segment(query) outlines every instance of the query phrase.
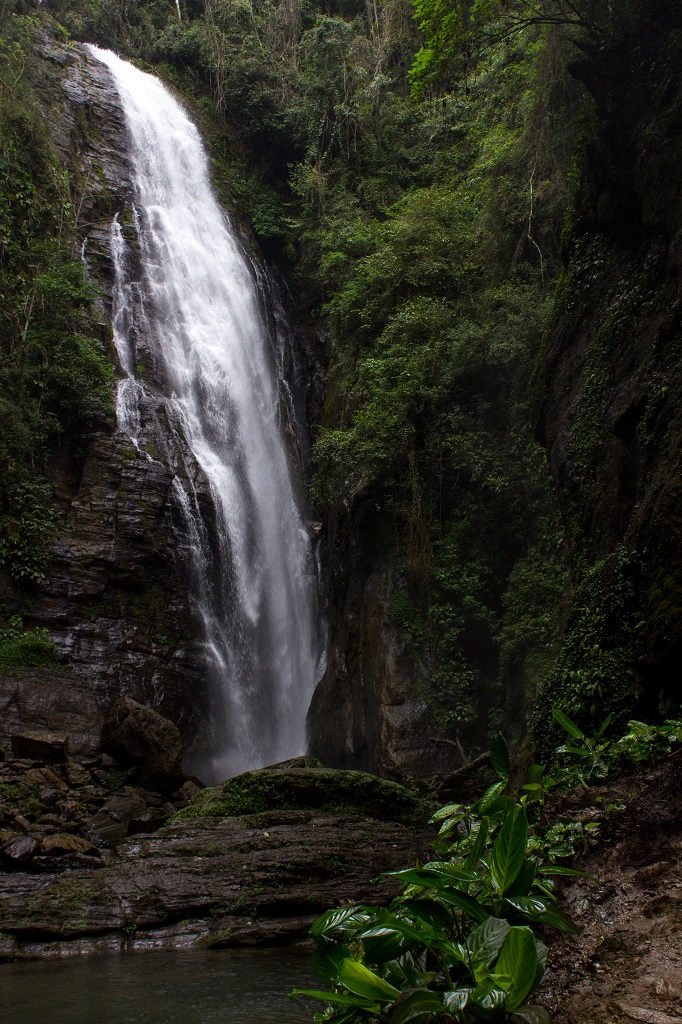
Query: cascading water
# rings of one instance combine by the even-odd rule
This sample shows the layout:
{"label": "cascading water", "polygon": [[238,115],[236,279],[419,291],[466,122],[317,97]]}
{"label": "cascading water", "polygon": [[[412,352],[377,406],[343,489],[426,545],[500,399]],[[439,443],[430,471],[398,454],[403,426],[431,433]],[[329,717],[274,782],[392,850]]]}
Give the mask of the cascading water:
{"label": "cascading water", "polygon": [[[136,200],[135,223],[142,268],[139,283],[128,280],[124,234],[117,216],[112,227],[112,257],[116,274],[113,297],[114,335],[122,374],[118,397],[118,427],[140,452],[140,434],[150,408],[163,428],[165,451],[158,456],[174,469],[173,494],[185,522],[191,561],[192,593],[203,627],[211,697],[211,749],[193,760],[192,767],[209,782],[305,752],[305,716],[320,669],[315,573],[310,543],[297,502],[283,431],[284,402],[277,387],[272,331],[268,331],[254,276],[211,189],[207,160],[198,131],[183,109],[159,81],[109,52],[90,47],[91,54],[110,67],[128,126]],[[136,333],[142,332],[155,369],[155,388],[136,378]]]}

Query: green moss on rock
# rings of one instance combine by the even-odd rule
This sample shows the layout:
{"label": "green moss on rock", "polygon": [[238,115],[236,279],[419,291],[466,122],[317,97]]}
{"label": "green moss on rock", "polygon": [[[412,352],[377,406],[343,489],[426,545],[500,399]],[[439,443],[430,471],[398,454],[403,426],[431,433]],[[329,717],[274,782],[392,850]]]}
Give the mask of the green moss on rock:
{"label": "green moss on rock", "polygon": [[320,766],[283,769],[268,768],[247,772],[220,785],[202,790],[174,817],[173,821],[188,820],[209,817],[232,817],[257,814],[273,810],[316,810],[330,814],[356,814],[378,819],[420,825],[427,820],[432,810],[431,804],[403,786],[363,772],[327,769]]}

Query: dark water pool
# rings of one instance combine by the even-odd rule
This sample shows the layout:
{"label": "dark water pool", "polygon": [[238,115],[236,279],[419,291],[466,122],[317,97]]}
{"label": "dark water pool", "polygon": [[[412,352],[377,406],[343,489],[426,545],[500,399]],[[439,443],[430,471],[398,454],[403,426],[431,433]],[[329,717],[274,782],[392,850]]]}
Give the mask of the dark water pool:
{"label": "dark water pool", "polygon": [[308,1001],[288,999],[287,992],[293,987],[318,987],[313,981],[309,953],[286,950],[231,950],[210,952],[164,953],[144,953],[107,957],[86,957],[43,962],[26,962],[0,965],[0,1018],[4,1024],[310,1024],[315,1007]]}

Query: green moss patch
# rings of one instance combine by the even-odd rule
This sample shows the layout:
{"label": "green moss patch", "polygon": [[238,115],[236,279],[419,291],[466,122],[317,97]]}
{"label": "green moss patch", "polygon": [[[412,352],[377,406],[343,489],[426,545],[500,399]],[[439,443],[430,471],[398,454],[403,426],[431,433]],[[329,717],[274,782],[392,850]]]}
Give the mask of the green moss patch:
{"label": "green moss patch", "polygon": [[218,786],[202,790],[171,820],[178,821],[209,817],[231,817],[256,814],[274,810],[316,810],[330,814],[355,814],[412,825],[422,825],[428,818],[432,810],[431,804],[416,795],[405,787],[363,772],[336,770],[319,767],[282,769],[266,768],[245,773]]}

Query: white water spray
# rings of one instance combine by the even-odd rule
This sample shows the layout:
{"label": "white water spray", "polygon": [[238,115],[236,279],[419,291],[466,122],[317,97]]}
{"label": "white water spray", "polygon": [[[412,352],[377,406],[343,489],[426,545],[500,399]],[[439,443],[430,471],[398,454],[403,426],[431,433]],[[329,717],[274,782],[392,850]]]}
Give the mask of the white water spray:
{"label": "white water spray", "polygon": [[[90,46],[91,53],[111,69],[127,123],[136,197],[137,234],[142,262],[141,282],[127,280],[124,236],[117,218],[112,227],[112,256],[116,276],[113,298],[114,337],[122,373],[117,404],[118,427],[139,450],[145,384],[136,379],[132,289],[138,289],[144,332],[161,394],[152,395],[157,410],[162,407],[168,462],[176,470],[172,491],[186,521],[192,564],[193,594],[203,626],[207,668],[212,691],[211,749],[192,765],[209,782],[305,752],[305,717],[320,667],[313,557],[297,503],[282,430],[280,396],[275,375],[275,355],[251,271],[212,192],[206,158],[197,129],[161,82],[108,52]],[[210,496],[210,515],[199,513],[207,492]]]}

